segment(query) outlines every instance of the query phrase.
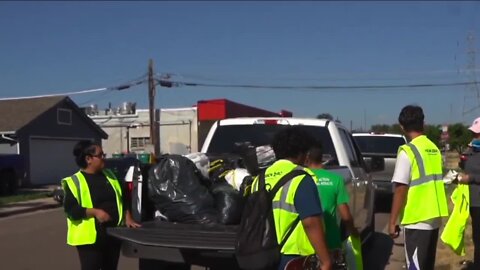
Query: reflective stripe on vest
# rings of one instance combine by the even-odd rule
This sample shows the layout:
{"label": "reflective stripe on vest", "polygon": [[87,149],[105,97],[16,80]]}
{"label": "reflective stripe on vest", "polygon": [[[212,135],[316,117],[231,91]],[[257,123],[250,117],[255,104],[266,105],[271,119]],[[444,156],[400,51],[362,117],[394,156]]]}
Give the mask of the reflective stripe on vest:
{"label": "reflective stripe on vest", "polygon": [[406,144],[412,151],[415,157],[415,159],[417,163],[420,176],[420,177],[416,179],[412,179],[409,186],[412,187],[420,185],[427,183],[431,181],[443,181],[443,175],[441,174],[436,174],[426,175],[426,172],[424,164],[423,159],[419,151],[415,145],[411,143]]}
{"label": "reflective stripe on vest", "polygon": [[[289,229],[298,216],[294,203],[295,194],[301,181],[303,180],[304,176],[303,175],[294,178],[285,184],[275,195],[272,204],[278,243],[281,243]],[[287,255],[310,255],[315,253],[313,248],[301,224],[299,222],[282,248],[281,253]],[[298,169],[305,170],[311,175],[314,180],[317,177],[308,169],[298,166],[291,162],[286,160],[279,160],[267,169],[265,173],[265,178],[267,189],[273,187],[284,175],[293,170]],[[252,185],[252,192],[258,191],[258,176]]]}
{"label": "reflective stripe on vest", "polygon": [[[67,234],[67,244],[74,246],[90,244],[95,243],[97,234],[95,224],[95,217],[86,218],[79,220],[73,220],[67,216],[67,225],[68,229]],[[84,208],[93,208],[93,206],[88,185],[83,175],[80,171],[69,177],[62,179],[62,186],[64,190],[68,187],[80,206]],[[119,217],[118,226],[123,222],[123,209],[121,187],[118,181],[115,177],[113,173],[108,170],[104,170],[103,172],[114,190],[116,197],[117,206]]]}
{"label": "reflective stripe on vest", "polygon": [[405,207],[403,211],[403,215],[401,223],[404,225],[413,224],[426,221],[435,218],[448,216],[448,209],[442,173],[442,158],[439,150],[426,136],[422,135],[412,140],[412,142],[404,145],[399,148],[399,152],[404,151],[407,155],[411,163],[411,178]]}

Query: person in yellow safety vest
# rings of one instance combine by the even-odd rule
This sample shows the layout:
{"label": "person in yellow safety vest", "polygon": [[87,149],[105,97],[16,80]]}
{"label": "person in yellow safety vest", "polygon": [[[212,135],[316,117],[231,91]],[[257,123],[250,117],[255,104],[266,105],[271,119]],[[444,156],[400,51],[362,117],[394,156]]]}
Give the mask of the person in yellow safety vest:
{"label": "person in yellow safety vest", "polygon": [[475,119],[469,129],[473,134],[473,139],[471,143],[472,153],[465,162],[465,168],[464,173],[460,173],[458,177],[458,181],[469,186],[470,215],[472,223],[472,238],[474,245],[473,269],[480,269],[480,117]]}
{"label": "person in yellow safety vest", "polygon": [[447,201],[443,179],[442,162],[442,155],[437,146],[424,135],[424,114],[421,107],[413,105],[408,105],[401,110],[398,120],[401,127],[411,141],[399,147],[395,169],[392,181],[394,185],[394,193],[388,231],[392,238],[397,238],[399,234],[396,228],[399,216],[404,230],[407,270],[434,270],[437,242],[441,218],[448,216]]}
{"label": "person in yellow safety vest", "polygon": [[[313,172],[304,167],[307,153],[315,139],[299,126],[294,126],[282,130],[275,134],[272,145],[277,161],[265,170],[265,186],[271,188],[285,175],[294,170],[305,170],[309,175],[302,175],[294,178],[288,182],[278,191],[273,200],[273,209],[277,238],[280,244],[292,225],[297,224],[281,249],[281,259],[278,269],[283,270],[289,261],[298,257],[316,254],[322,263],[321,270],[330,270],[332,266],[326,243],[322,214],[322,209],[316,185],[316,178]],[[258,177],[251,185],[253,193],[258,189]],[[295,223],[298,219],[301,222]]]}
{"label": "person in yellow safety vest", "polygon": [[112,171],[105,169],[104,154],[100,145],[91,141],[86,140],[76,143],[73,152],[77,165],[81,168],[78,172],[71,176],[62,179],[62,186],[65,192],[64,207],[67,218],[67,245],[76,246],[79,256],[82,270],[113,270],[117,268],[121,242],[106,234],[106,228],[123,225],[125,219],[127,227],[135,228],[140,226],[133,219],[129,210],[123,207],[129,204],[125,203],[121,185]]}

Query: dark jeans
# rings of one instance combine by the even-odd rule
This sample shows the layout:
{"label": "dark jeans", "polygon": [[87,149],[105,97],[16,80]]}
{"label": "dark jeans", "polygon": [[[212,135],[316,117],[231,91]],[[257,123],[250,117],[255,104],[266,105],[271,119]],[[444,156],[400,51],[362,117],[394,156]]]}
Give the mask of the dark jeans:
{"label": "dark jeans", "polygon": [[81,265],[81,270],[116,270],[117,268],[119,258],[121,243],[115,238],[106,236],[102,239],[98,239],[95,244],[78,246],[77,247]]}
{"label": "dark jeans", "polygon": [[472,235],[474,246],[474,268],[472,269],[480,269],[480,207],[471,207],[470,209],[470,213],[472,224]]}

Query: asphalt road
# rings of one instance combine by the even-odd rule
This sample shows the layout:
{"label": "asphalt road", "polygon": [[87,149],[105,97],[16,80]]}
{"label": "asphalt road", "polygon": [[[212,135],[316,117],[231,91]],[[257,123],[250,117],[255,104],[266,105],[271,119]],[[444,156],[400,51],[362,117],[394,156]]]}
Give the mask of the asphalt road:
{"label": "asphalt road", "polygon": [[[1,269],[22,270],[53,269],[79,269],[79,262],[75,248],[66,245],[65,241],[66,235],[66,222],[62,209],[49,210],[14,216],[0,219],[0,261]],[[403,247],[399,245],[394,245],[393,241],[386,235],[381,233],[386,227],[388,215],[384,214],[376,214],[376,228],[377,232],[374,236],[373,242],[368,248],[364,249],[365,265],[364,269],[373,270],[382,269],[397,270],[402,269],[403,251]],[[121,256],[119,263],[119,270],[126,270],[137,269],[137,260]],[[194,267],[195,270],[204,268]]]}
{"label": "asphalt road", "polygon": [[[58,208],[52,210],[40,211],[32,213],[9,217],[0,219],[0,269],[20,270],[59,269],[80,269],[79,259],[75,248],[66,245],[66,221],[62,209]],[[129,270],[137,268],[137,260],[121,256],[118,270]]]}

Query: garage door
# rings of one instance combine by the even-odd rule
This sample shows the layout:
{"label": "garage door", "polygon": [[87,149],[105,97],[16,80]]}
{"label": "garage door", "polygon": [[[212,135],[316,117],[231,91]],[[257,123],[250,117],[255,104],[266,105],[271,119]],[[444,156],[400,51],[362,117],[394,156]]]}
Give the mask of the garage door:
{"label": "garage door", "polygon": [[37,185],[50,184],[59,184],[62,178],[71,175],[78,170],[78,168],[74,160],[73,151],[73,147],[79,140],[66,140],[44,139],[31,139],[30,142],[30,172],[29,172],[31,184]]}

